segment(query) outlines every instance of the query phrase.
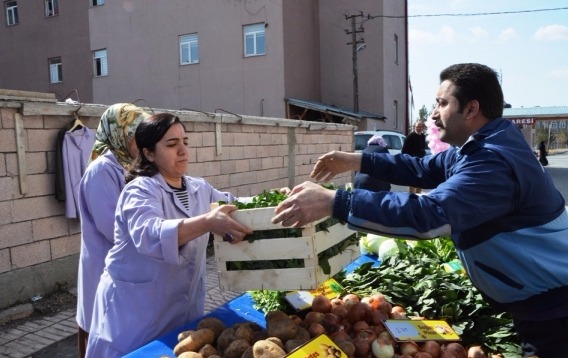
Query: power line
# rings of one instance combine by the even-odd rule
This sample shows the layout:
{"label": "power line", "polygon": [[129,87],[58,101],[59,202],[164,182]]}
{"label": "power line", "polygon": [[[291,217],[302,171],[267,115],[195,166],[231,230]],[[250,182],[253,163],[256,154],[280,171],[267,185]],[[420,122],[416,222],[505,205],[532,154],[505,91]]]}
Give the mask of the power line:
{"label": "power line", "polygon": [[[555,11],[568,10],[568,7],[562,7],[558,8],[538,9],[527,10],[507,11],[491,12],[469,13],[452,13],[432,14],[428,14],[408,15],[408,18],[423,17],[445,17],[449,16],[454,17],[484,16],[495,15],[505,15],[510,14],[529,13],[540,12]],[[406,16],[398,15],[375,15],[370,17],[367,19],[378,18],[403,18]]]}
{"label": "power line", "polygon": [[407,17],[430,17],[453,16],[476,16],[497,15],[510,14],[527,13],[540,12],[551,11],[568,10],[568,7],[563,7],[561,8],[537,9],[529,10],[507,11],[493,12],[473,13],[469,14],[465,13],[459,13],[453,14],[449,13],[443,14],[435,14],[413,15]]}

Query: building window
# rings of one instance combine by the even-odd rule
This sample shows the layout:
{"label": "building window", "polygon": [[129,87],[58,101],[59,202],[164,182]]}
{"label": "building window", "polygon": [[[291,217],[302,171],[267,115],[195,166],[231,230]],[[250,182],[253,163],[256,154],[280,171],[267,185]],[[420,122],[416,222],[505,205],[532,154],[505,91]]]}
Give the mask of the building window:
{"label": "building window", "polygon": [[58,83],[63,81],[62,74],[62,65],[61,58],[52,58],[48,60],[50,61],[49,62],[50,83]]}
{"label": "building window", "polygon": [[245,57],[262,55],[266,54],[265,24],[263,23],[258,24],[248,25],[244,26],[244,53]]}
{"label": "building window", "polygon": [[399,46],[398,35],[395,34],[394,37],[394,47],[395,51],[394,56],[395,57],[394,60],[395,64],[399,65]]}
{"label": "building window", "polygon": [[96,6],[100,6],[104,5],[105,1],[106,0],[90,0],[91,2],[91,6],[95,7]]}
{"label": "building window", "polygon": [[107,76],[108,74],[107,51],[105,48],[104,50],[100,50],[96,51],[93,52],[94,66],[94,76],[96,77]]}
{"label": "building window", "polygon": [[190,34],[188,35],[183,35],[179,37],[180,55],[180,65],[194,64],[199,62],[199,57],[198,34]]}
{"label": "building window", "polygon": [[10,26],[18,24],[19,22],[18,12],[17,1],[9,1],[5,2],[6,13],[6,17],[7,25]]}
{"label": "building window", "polygon": [[59,15],[58,4],[58,0],[45,0],[45,15],[46,17],[50,17],[54,16]]}

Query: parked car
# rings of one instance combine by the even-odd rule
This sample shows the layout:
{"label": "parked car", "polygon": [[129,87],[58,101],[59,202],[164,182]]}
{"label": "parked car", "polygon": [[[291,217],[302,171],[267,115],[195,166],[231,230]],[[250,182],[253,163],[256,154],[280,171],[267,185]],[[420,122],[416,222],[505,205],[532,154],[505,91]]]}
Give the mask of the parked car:
{"label": "parked car", "polygon": [[381,130],[375,131],[358,131],[354,132],[354,144],[356,152],[361,152],[367,145],[368,140],[374,135],[381,135],[387,144],[387,148],[391,154],[396,154],[400,153],[406,136],[400,133],[395,131]]}

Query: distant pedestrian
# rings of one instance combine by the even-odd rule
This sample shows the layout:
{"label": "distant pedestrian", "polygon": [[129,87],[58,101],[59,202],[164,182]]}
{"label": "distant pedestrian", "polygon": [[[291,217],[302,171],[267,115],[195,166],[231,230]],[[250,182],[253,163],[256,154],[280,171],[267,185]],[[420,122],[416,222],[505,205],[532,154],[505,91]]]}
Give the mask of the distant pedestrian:
{"label": "distant pedestrian", "polygon": [[540,163],[544,166],[546,166],[549,164],[548,161],[547,156],[548,154],[545,143],[544,141],[541,141],[538,149],[539,151],[539,159]]}
{"label": "distant pedestrian", "polygon": [[[371,176],[357,171],[355,174],[353,186],[356,189],[363,189],[370,190],[375,192],[384,191],[390,191],[391,187],[390,183],[386,181],[374,178]],[[368,140],[366,148],[361,152],[370,154],[373,153],[389,153],[386,143],[382,136],[378,135],[374,135]]]}
{"label": "distant pedestrian", "polygon": [[[411,156],[421,158],[425,156],[426,152],[426,136],[423,131],[424,129],[424,123],[420,121],[416,121],[414,125],[414,130],[407,136],[405,140],[402,148],[401,153],[411,155]],[[422,189],[415,187],[409,187],[409,192],[417,194],[421,193]]]}

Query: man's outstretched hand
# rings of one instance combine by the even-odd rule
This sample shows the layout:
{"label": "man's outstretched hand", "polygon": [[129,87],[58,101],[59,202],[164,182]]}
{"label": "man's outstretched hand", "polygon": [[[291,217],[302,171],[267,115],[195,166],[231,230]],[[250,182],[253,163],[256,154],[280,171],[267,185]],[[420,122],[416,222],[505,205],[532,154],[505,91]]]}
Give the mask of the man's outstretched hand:
{"label": "man's outstretched hand", "polygon": [[281,202],[275,209],[275,215],[271,221],[275,224],[280,223],[284,226],[302,227],[309,223],[318,220],[327,216],[331,216],[333,212],[333,206],[335,195],[335,190],[327,189],[318,184],[311,182],[305,182],[293,188],[288,198]]}

